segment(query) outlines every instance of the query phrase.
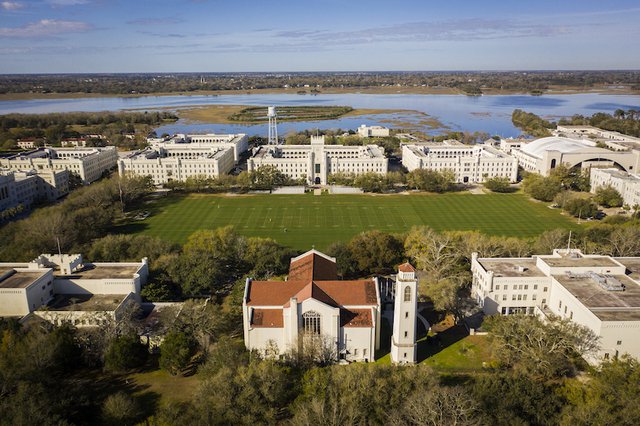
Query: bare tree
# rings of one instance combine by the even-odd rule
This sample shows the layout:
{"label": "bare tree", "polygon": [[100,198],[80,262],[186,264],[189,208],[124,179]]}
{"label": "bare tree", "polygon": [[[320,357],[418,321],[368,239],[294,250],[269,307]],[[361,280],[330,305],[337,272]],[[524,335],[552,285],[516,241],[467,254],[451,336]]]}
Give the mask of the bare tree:
{"label": "bare tree", "polygon": [[515,315],[508,316],[493,316],[486,319],[484,324],[493,340],[494,355],[502,364],[522,370],[527,373],[546,377],[573,374],[579,357],[585,357],[593,354],[599,349],[599,337],[591,330],[567,319],[551,316],[544,322],[535,316]]}
{"label": "bare tree", "polygon": [[337,345],[332,337],[325,335],[319,335],[300,333],[298,337],[297,343],[292,346],[286,357],[292,362],[299,365],[319,365],[326,366],[334,363],[337,359]]}
{"label": "bare tree", "polygon": [[451,425],[468,426],[482,424],[477,403],[460,387],[440,387],[436,386],[426,392],[412,394],[407,398],[405,403],[391,412],[388,419],[390,425],[394,426],[433,425],[431,426]]}

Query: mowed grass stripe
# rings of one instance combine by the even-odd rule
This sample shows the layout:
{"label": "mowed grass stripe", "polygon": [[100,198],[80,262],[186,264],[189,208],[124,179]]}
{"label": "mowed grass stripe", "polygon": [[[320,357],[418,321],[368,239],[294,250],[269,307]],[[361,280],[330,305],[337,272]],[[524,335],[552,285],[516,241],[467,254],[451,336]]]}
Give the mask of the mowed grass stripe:
{"label": "mowed grass stripe", "polygon": [[475,195],[464,193],[434,195],[427,194],[374,196],[370,195],[260,195],[238,196],[210,195],[172,195],[154,202],[149,208],[153,214],[144,221],[132,222],[116,229],[117,232],[142,233],[181,243],[185,242],[189,235],[199,229],[212,229],[232,224],[243,235],[273,238],[282,244],[302,250],[314,245],[322,250],[335,241],[346,241],[361,232],[376,229],[388,232],[406,233],[414,225],[426,225],[438,230],[477,230],[486,234],[522,237],[534,237],[546,230],[557,228],[578,228],[578,224],[542,203],[533,203],[522,194],[497,194]]}

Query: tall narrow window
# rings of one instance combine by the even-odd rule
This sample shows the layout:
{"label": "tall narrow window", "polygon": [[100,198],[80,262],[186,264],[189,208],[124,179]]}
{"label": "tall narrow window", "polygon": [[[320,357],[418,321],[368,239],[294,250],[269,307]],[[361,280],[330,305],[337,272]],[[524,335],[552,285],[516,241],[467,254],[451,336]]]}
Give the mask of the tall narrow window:
{"label": "tall narrow window", "polygon": [[406,286],[404,292],[404,302],[410,302],[411,300],[411,288],[410,286]]}
{"label": "tall narrow window", "polygon": [[303,329],[306,334],[314,334],[319,335],[321,330],[320,329],[320,314],[314,311],[308,311],[303,314]]}

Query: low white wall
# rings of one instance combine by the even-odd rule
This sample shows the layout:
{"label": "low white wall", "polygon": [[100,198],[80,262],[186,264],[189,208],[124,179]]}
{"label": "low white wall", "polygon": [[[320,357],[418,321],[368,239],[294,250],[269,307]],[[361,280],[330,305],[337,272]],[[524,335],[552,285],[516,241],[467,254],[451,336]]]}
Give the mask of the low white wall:
{"label": "low white wall", "polygon": [[304,194],[305,192],[305,187],[303,186],[287,186],[283,187],[275,188],[272,190],[272,194]]}
{"label": "low white wall", "polygon": [[334,185],[330,185],[330,193],[335,194],[361,194],[364,192],[361,188],[345,186]]}

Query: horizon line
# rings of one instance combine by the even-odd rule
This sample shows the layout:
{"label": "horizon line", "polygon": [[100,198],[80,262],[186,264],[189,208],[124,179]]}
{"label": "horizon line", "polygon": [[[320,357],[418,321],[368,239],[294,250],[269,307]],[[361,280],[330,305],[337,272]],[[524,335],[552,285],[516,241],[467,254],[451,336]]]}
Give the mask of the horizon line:
{"label": "horizon line", "polygon": [[128,71],[106,72],[53,72],[41,73],[37,72],[15,73],[4,73],[0,72],[0,76],[21,76],[30,75],[53,76],[76,75],[118,75],[137,74],[141,75],[150,74],[158,75],[173,74],[348,74],[385,73],[389,74],[396,73],[403,73],[407,74],[416,73],[519,73],[531,72],[535,73],[552,72],[640,72],[640,68],[584,69],[497,69],[475,70],[470,69],[448,70],[357,70],[350,71],[346,70],[320,71],[286,71],[282,70],[266,71]]}

